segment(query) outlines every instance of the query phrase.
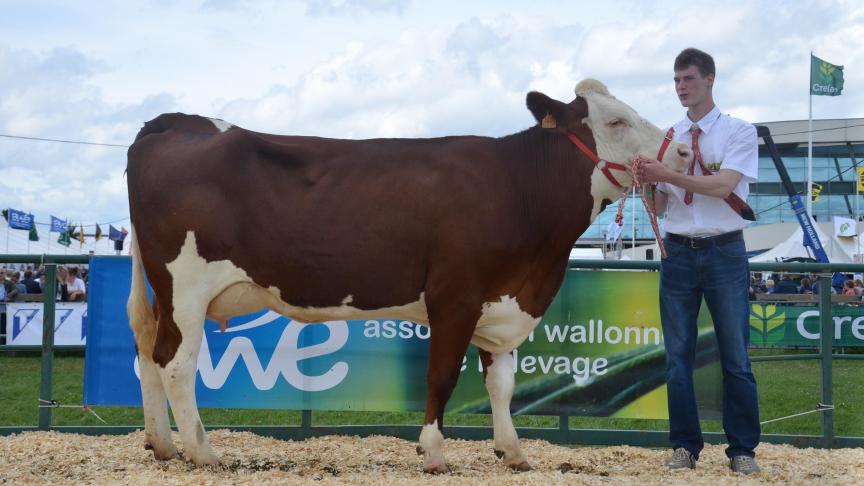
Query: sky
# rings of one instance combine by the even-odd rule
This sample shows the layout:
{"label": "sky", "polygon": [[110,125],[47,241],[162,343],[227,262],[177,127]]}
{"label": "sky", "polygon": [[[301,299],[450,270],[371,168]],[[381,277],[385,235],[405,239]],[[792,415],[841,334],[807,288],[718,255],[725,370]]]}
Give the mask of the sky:
{"label": "sky", "polygon": [[564,102],[572,101],[575,83],[587,77],[602,80],[614,95],[662,128],[675,123],[684,113],[674,94],[672,63],[678,52],[691,45],[713,54],[717,65],[714,99],[722,111],[751,122],[808,119],[809,52],[829,62],[845,66],[843,96],[813,98],[813,118],[864,118],[864,3],[857,1],[568,1],[287,0],[283,1],[189,0],[48,2],[0,0],[0,135],[115,144],[121,147],[25,140],[0,136],[0,206],[34,213],[41,241],[27,246],[27,232],[0,228],[0,249],[7,253],[104,252],[108,245],[63,248],[47,235],[50,215],[68,219],[92,234],[95,223],[129,227],[125,173],[126,149],[143,123],[165,112],[193,113],[221,119],[255,131],[345,138],[412,137],[467,135],[501,136],[524,130],[535,123],[525,106],[525,94],[536,89]]}

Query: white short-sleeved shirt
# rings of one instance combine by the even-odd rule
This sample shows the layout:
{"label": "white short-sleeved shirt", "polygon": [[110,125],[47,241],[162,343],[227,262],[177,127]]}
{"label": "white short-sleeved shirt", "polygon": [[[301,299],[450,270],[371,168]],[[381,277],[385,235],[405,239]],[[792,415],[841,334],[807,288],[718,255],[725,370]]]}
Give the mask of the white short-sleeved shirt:
{"label": "white short-sleeved shirt", "polygon": [[67,292],[80,291],[86,293],[86,288],[85,284],[82,279],[76,277],[72,284],[67,282]]}
{"label": "white short-sleeved shirt", "polygon": [[[749,191],[749,184],[758,180],[758,145],[755,127],[748,123],[721,113],[717,105],[701,119],[695,122],[686,117],[675,125],[674,140],[692,145],[689,129],[695,124],[703,131],[699,138],[699,147],[706,167],[714,173],[718,172],[721,168],[734,170],[742,174],[742,179],[733,191],[746,202]],[[713,236],[745,228],[750,223],[729,207],[723,199],[694,193],[691,205],[684,204],[685,189],[669,183],[659,183],[657,190],[667,194],[668,198],[667,210],[663,227],[666,232],[695,237]],[[695,176],[703,176],[697,162],[694,172]]]}

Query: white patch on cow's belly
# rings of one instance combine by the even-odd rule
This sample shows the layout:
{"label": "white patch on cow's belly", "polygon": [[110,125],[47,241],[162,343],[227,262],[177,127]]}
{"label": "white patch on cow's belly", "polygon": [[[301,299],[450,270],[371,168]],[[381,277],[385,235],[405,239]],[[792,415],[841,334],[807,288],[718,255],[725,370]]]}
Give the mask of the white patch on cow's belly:
{"label": "white patch on cow's belly", "polygon": [[219,322],[225,322],[229,317],[254,312],[266,307],[297,321],[307,323],[374,318],[387,318],[405,320],[428,325],[428,316],[424,293],[420,293],[417,301],[403,305],[370,310],[364,310],[348,305],[354,300],[352,295],[346,296],[339,306],[319,307],[302,307],[293,305],[283,300],[280,289],[274,286],[265,288],[255,283],[246,271],[227,260],[208,262],[198,254],[195,233],[188,230],[186,239],[178,257],[167,265],[173,279],[173,301],[175,313],[185,314],[184,308],[195,309],[205,306],[207,316]]}
{"label": "white patch on cow's belly", "polygon": [[540,317],[534,317],[522,310],[515,298],[508,296],[502,296],[499,302],[488,302],[483,305],[481,317],[478,322],[471,342],[482,349],[494,354],[507,353],[519,346],[527,337],[540,321]]}
{"label": "white patch on cow's belly", "polygon": [[213,123],[216,128],[219,129],[220,133],[224,133],[235,125],[220,119],[210,118],[206,118],[212,123]]}

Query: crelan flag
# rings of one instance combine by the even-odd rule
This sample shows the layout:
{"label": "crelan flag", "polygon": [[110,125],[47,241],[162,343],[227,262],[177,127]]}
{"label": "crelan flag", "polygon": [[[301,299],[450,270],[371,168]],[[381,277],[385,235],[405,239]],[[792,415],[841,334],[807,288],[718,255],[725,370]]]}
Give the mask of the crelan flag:
{"label": "crelan flag", "polygon": [[837,96],[841,95],[844,83],[843,70],[843,66],[834,65],[824,61],[816,57],[811,54],[810,87],[810,95]]}

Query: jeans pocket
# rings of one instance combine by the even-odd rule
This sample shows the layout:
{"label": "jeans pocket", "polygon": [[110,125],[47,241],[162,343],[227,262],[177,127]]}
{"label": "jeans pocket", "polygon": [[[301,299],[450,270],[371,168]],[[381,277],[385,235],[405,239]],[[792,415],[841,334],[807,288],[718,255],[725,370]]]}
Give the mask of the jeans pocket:
{"label": "jeans pocket", "polygon": [[675,242],[665,237],[663,240],[664,247],[666,251],[666,259],[675,257],[679,255],[685,247],[685,245],[680,243]]}
{"label": "jeans pocket", "polygon": [[731,259],[747,259],[747,254],[744,240],[737,240],[731,242],[725,243],[721,245],[717,245],[716,248],[719,253],[724,256]]}

